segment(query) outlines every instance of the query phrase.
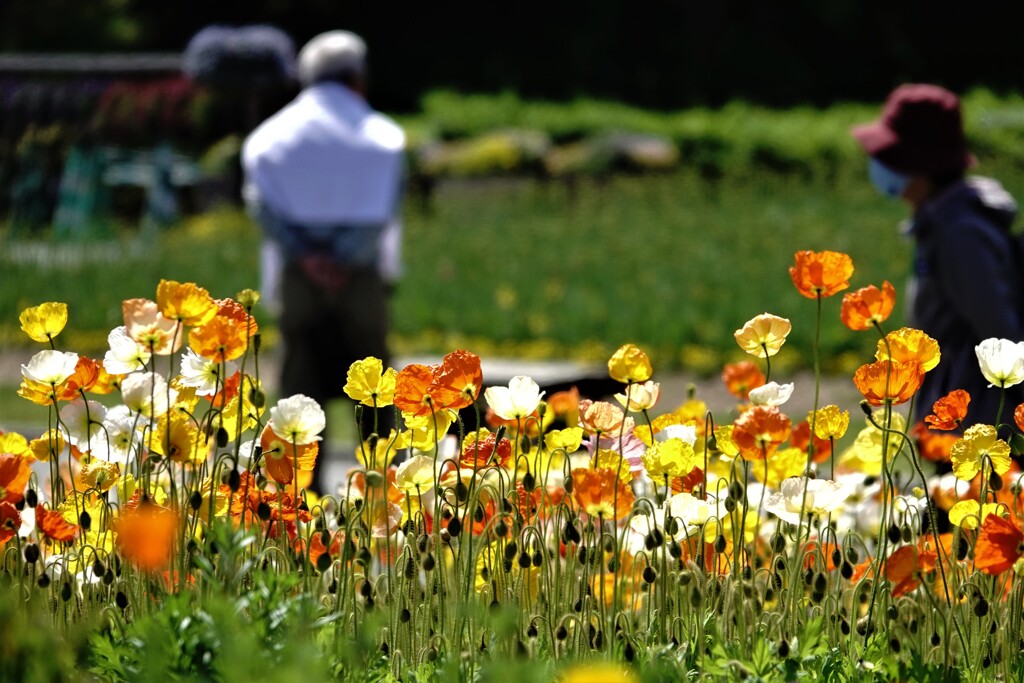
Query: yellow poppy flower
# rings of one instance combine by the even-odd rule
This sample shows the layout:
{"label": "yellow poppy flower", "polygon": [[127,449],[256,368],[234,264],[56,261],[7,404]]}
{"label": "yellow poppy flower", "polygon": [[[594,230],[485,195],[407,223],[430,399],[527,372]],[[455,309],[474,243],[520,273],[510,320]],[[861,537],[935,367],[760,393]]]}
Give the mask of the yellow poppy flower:
{"label": "yellow poppy flower", "polygon": [[750,466],[751,472],[758,481],[772,489],[778,489],[783,481],[791,477],[802,476],[807,468],[807,450],[791,447],[778,450],[765,461],[752,462]]}
{"label": "yellow poppy flower", "polygon": [[562,430],[553,430],[544,435],[544,440],[546,448],[551,451],[563,450],[570,455],[581,448],[583,434],[583,430],[578,427],[570,427]]}
{"label": "yellow poppy flower", "polygon": [[0,434],[0,453],[5,454],[11,454],[23,457],[34,455],[26,438],[20,434],[13,432],[9,432]]}
{"label": "yellow poppy flower", "polygon": [[419,416],[411,416],[403,413],[406,419],[406,426],[411,432],[411,446],[416,449],[425,453],[433,452],[439,440],[443,438],[457,417],[457,413],[449,410],[441,410],[435,413]]}
{"label": "yellow poppy flower", "polygon": [[643,351],[633,344],[626,344],[619,348],[608,361],[608,366],[610,377],[615,380],[626,384],[644,382],[650,379],[653,371],[649,358]]}
{"label": "yellow poppy flower", "polygon": [[775,355],[783,345],[792,328],[791,322],[787,319],[767,313],[763,313],[751,319],[741,328],[735,331],[734,337],[740,348],[749,354],[760,358],[764,358]]}
{"label": "yellow poppy flower", "polygon": [[158,420],[150,444],[151,451],[164,456],[175,462],[182,463],[196,464],[203,461],[207,454],[207,448],[200,446],[200,433],[191,418],[183,413],[177,412],[168,412]]}
{"label": "yellow poppy flower", "polygon": [[178,321],[185,325],[192,326],[198,326],[206,324],[217,314],[219,308],[207,290],[192,283],[180,283],[176,281],[161,279],[157,289],[157,303],[160,313],[167,319]]}
{"label": "yellow poppy flower", "polygon": [[627,484],[633,480],[628,461],[624,458],[616,451],[609,449],[598,449],[595,460],[595,467],[612,471],[617,471],[619,480]]}
{"label": "yellow poppy flower", "polygon": [[93,459],[89,462],[84,464],[80,472],[80,481],[87,488],[94,489],[99,492],[105,492],[115,485],[120,476],[120,467],[115,463],[97,459]]}
{"label": "yellow poppy flower", "polygon": [[695,467],[703,467],[703,459],[698,457],[692,445],[679,438],[670,438],[663,442],[656,442],[646,450],[642,457],[642,461],[649,476],[656,482],[660,482],[666,477],[670,478],[687,476]]}
{"label": "yellow poppy flower", "polygon": [[40,437],[31,441],[28,446],[32,456],[37,460],[43,462],[48,462],[51,458],[56,456],[62,452],[65,446],[65,441],[61,432],[57,429],[51,429]]}
{"label": "yellow poppy flower", "polygon": [[408,448],[411,443],[411,432],[405,431],[398,433],[392,429],[388,436],[380,436],[377,440],[375,449],[371,448],[370,439],[365,440],[355,448],[355,458],[364,468],[382,470],[395,458],[399,450]]}
{"label": "yellow poppy flower", "polygon": [[987,503],[982,507],[977,500],[962,500],[954,505],[948,512],[948,517],[950,524],[969,530],[977,528],[982,521],[991,513],[999,514],[1004,506],[1000,503]]}
{"label": "yellow poppy flower", "polygon": [[389,406],[393,404],[396,387],[397,372],[392,368],[384,369],[382,361],[374,357],[368,357],[350,364],[347,374],[347,381],[344,387],[345,393],[353,400],[366,406],[379,408]]}
{"label": "yellow poppy flower", "polygon": [[835,405],[828,405],[816,411],[809,411],[807,418],[808,425],[813,424],[816,438],[826,440],[843,438],[849,426],[850,418],[849,411],[842,411]]}
{"label": "yellow poppy flower", "polygon": [[68,311],[67,304],[58,302],[46,302],[22,311],[19,318],[22,330],[34,341],[41,342],[48,342],[58,335],[64,328],[68,320]]}
{"label": "yellow poppy flower", "polygon": [[1010,447],[1005,441],[998,439],[997,430],[992,425],[978,424],[969,428],[962,438],[953,445],[950,454],[954,473],[959,479],[969,481],[980,472],[983,457],[988,457],[995,472],[1001,475],[1007,472],[1011,466]]}
{"label": "yellow poppy flower", "polygon": [[879,340],[876,353],[876,360],[880,361],[887,360],[890,352],[894,361],[901,362],[917,362],[921,364],[922,369],[926,372],[937,366],[941,358],[940,348],[936,340],[919,330],[905,327],[894,331],[887,334],[884,340]]}

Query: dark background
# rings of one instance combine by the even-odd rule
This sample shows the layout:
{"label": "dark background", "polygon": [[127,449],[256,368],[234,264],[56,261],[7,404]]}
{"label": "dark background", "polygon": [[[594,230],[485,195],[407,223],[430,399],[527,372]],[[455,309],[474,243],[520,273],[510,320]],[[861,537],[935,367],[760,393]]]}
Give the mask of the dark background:
{"label": "dark background", "polygon": [[344,0],[253,0],[249,2],[175,2],[148,0],[1,0],[0,5],[0,52],[39,52],[180,51],[200,28],[215,23],[234,25],[270,23],[288,31],[298,46],[325,29],[346,28],[362,34],[369,44],[375,106],[392,111],[414,111],[423,93],[441,86],[471,92],[511,89],[526,97],[561,99],[584,95],[658,108],[716,105],[735,98],[779,106],[802,104],[824,105],[843,100],[880,101],[895,84],[908,81],[934,81],[959,92],[980,84],[1001,92],[1018,89],[1024,79],[1021,44],[1024,4],[1018,1],[958,3],[921,0],[651,0],[647,2],[524,0],[514,3],[444,2],[348,2]]}

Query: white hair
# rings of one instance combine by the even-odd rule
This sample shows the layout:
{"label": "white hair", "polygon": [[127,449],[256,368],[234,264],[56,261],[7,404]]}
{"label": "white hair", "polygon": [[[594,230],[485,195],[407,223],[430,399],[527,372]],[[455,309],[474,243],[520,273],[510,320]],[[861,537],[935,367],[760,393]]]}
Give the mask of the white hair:
{"label": "white hair", "polygon": [[303,86],[307,86],[318,81],[329,79],[343,79],[348,77],[365,75],[366,44],[358,35],[348,31],[336,30],[323,33],[313,38],[303,47],[298,56],[298,77]]}

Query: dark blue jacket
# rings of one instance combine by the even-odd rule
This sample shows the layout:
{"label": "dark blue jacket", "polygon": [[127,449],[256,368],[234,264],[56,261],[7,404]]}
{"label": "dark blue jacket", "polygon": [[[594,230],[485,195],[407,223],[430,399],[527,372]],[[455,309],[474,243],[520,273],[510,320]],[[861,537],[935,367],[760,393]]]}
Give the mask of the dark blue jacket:
{"label": "dark blue jacket", "polygon": [[[953,389],[963,388],[972,395],[965,426],[976,423],[994,424],[999,403],[999,388],[990,388],[981,373],[974,347],[983,340],[992,337],[1024,342],[1024,266],[1017,238],[1010,233],[1010,227],[1017,212],[1017,204],[996,180],[974,177],[953,184],[921,206],[909,223],[908,231],[915,240],[914,272],[908,289],[909,323],[937,340],[942,351],[939,366],[928,373],[918,399],[916,413],[922,417],[929,413],[934,402]],[[1011,422],[1013,409],[1024,399],[1024,393],[1019,386],[1008,391],[1001,421]]]}

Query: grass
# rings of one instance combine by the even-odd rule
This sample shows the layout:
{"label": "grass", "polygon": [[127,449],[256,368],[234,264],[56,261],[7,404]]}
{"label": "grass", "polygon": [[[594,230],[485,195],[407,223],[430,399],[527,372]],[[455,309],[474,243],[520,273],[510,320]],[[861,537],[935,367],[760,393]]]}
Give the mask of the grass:
{"label": "grass", "polygon": [[[602,360],[623,342],[632,341],[645,347],[660,367],[711,373],[737,352],[731,332],[764,310],[794,319],[811,304],[794,296],[787,272],[794,250],[829,249],[849,252],[856,266],[853,288],[890,279],[901,293],[910,258],[910,244],[898,236],[897,223],[907,215],[904,205],[878,197],[863,176],[801,179],[792,175],[736,174],[709,182],[691,170],[665,175],[582,180],[573,185],[518,179],[441,183],[428,205],[413,197],[406,205],[405,276],[397,288],[392,310],[395,349],[401,353],[445,352],[462,345],[486,354]],[[147,244],[132,237],[113,242],[38,246],[10,240],[0,260],[5,272],[0,291],[0,347],[24,343],[16,318],[22,308],[47,300],[67,301],[72,315],[66,346],[101,352],[108,332],[122,321],[118,302],[129,297],[153,297],[160,277],[200,283],[220,298],[258,284],[258,232],[241,210],[226,208],[187,220]],[[848,370],[850,356],[860,356],[872,341],[848,334],[838,321],[838,303],[826,302],[821,351],[833,370]],[[998,167],[992,171],[1016,196],[1024,196],[1024,172]],[[806,350],[812,346],[810,325],[796,325],[790,345]],[[782,353],[777,362],[783,367],[807,362],[807,354]],[[270,346],[275,338],[270,316],[261,314]]]}

